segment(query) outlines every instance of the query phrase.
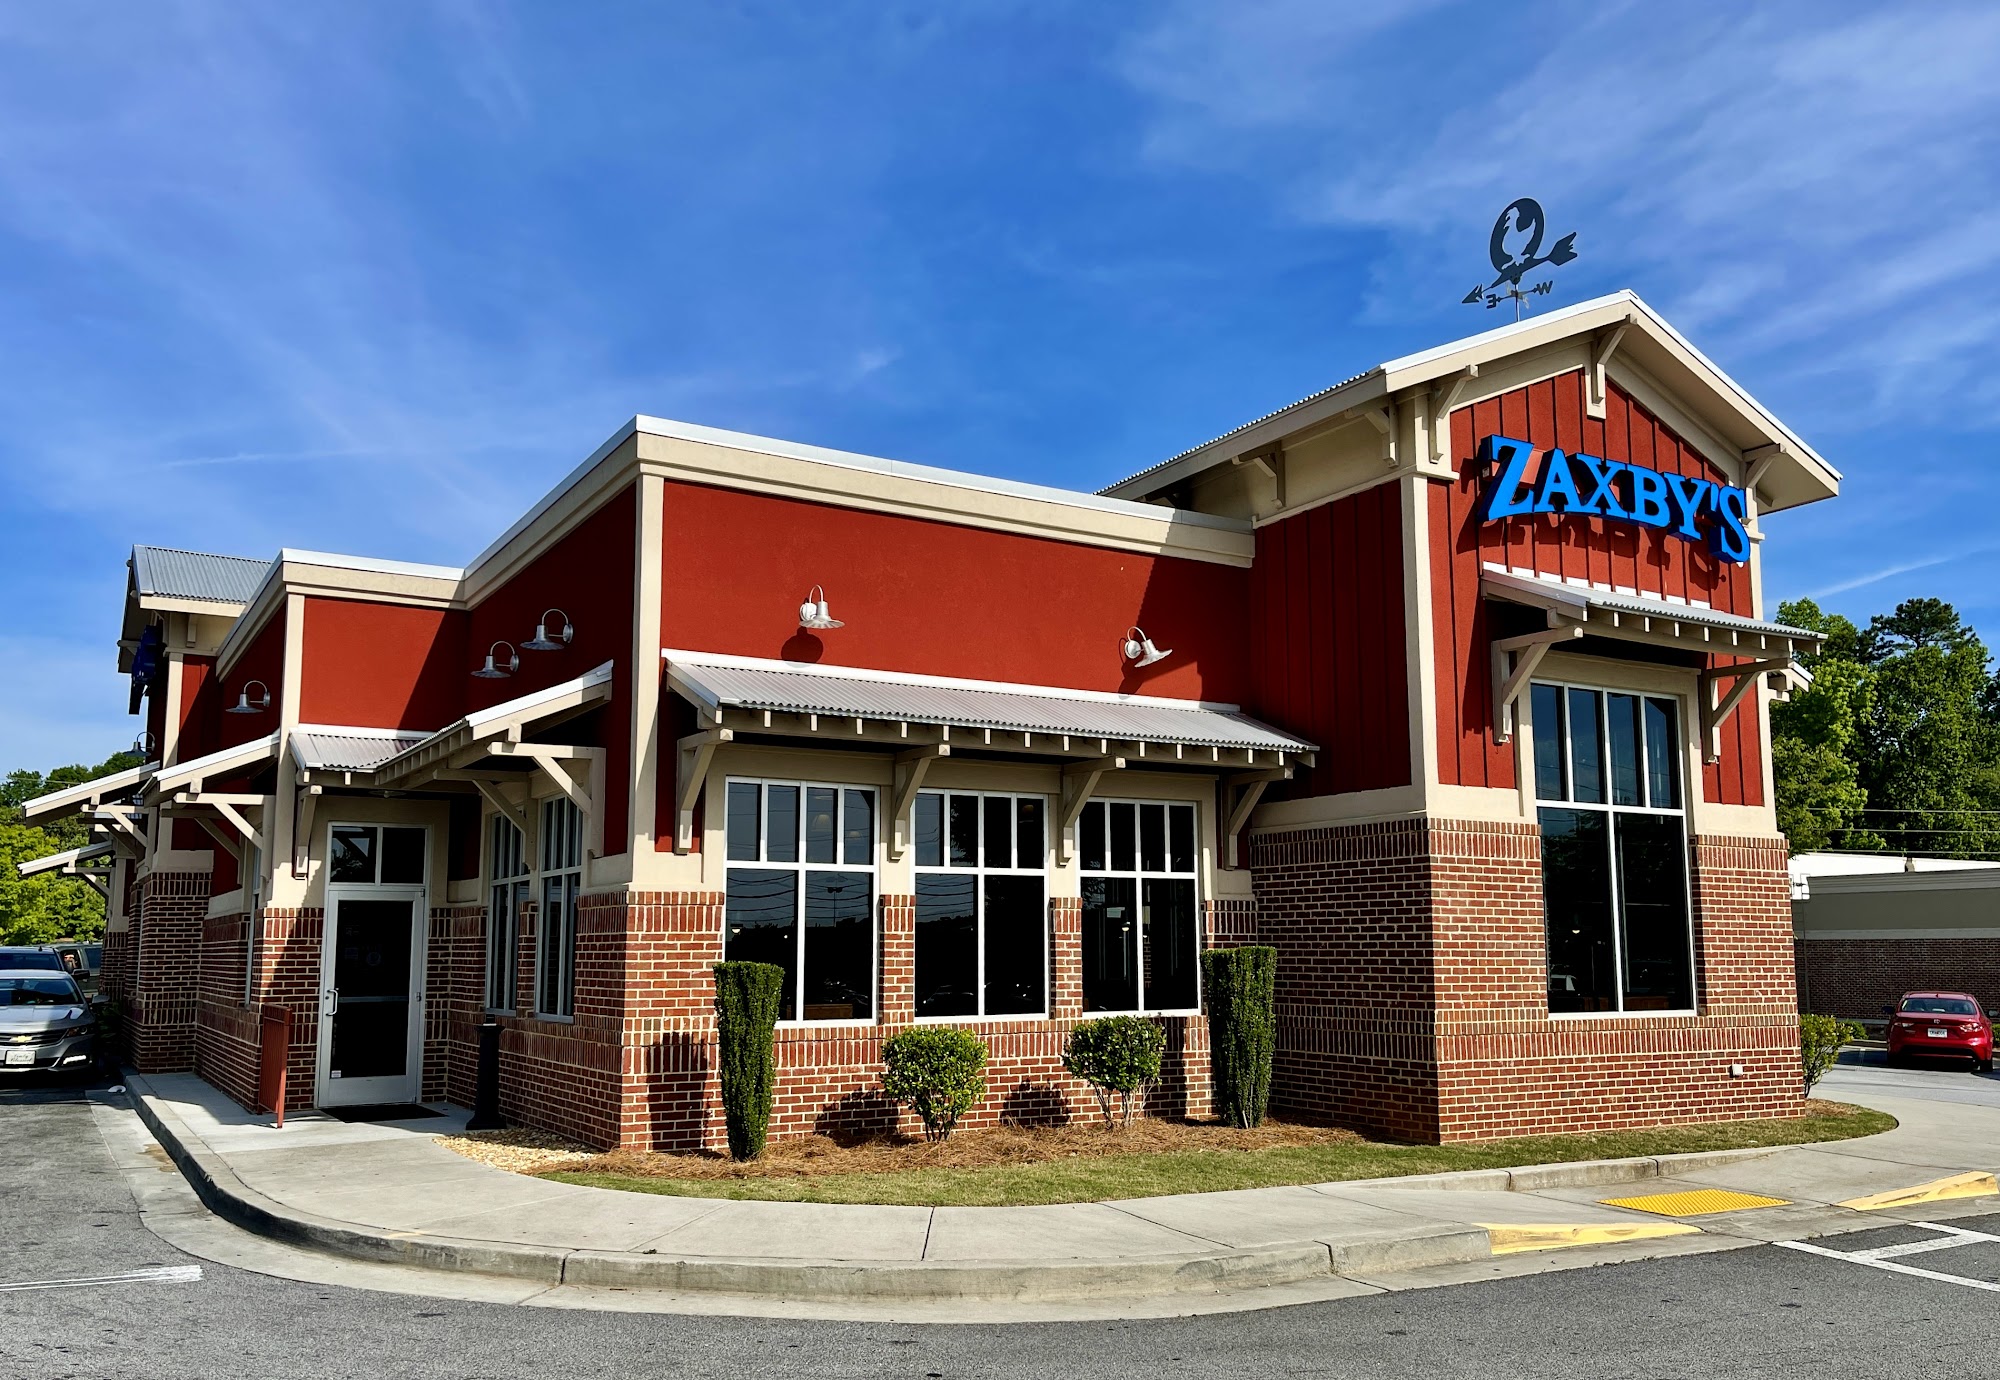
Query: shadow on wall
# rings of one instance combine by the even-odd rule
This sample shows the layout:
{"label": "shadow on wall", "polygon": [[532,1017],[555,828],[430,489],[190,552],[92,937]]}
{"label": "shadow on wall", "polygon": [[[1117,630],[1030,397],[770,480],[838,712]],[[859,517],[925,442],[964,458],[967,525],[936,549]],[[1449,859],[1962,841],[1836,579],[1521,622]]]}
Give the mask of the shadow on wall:
{"label": "shadow on wall", "polygon": [[1050,1085],[1029,1083],[1024,1081],[1007,1094],[1000,1109],[999,1120],[1005,1125],[1061,1128],[1070,1124],[1071,1114],[1067,1102],[1059,1090]]}
{"label": "shadow on wall", "polygon": [[814,1122],[814,1132],[843,1144],[876,1138],[894,1132],[898,1125],[899,1109],[878,1090],[864,1090],[849,1093],[821,1110]]}

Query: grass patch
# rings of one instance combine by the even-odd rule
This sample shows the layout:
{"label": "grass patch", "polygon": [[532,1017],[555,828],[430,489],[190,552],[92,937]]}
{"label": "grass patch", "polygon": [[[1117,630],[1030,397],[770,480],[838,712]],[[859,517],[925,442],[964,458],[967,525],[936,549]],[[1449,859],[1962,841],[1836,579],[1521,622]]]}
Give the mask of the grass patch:
{"label": "grass patch", "polygon": [[1210,1125],[1143,1122],[1124,1135],[1097,1127],[963,1131],[941,1146],[890,1140],[843,1146],[821,1138],[773,1143],[761,1160],[739,1165],[717,1156],[614,1153],[585,1164],[539,1171],[542,1177],[589,1186],[672,1195],[750,1200],[942,1206],[1057,1204],[1700,1151],[1809,1144],[1880,1133],[1897,1125],[1886,1113],[1815,1099],[1802,1116],[1626,1131],[1534,1136],[1440,1146],[1377,1141],[1343,1130],[1275,1124],[1251,1132]]}

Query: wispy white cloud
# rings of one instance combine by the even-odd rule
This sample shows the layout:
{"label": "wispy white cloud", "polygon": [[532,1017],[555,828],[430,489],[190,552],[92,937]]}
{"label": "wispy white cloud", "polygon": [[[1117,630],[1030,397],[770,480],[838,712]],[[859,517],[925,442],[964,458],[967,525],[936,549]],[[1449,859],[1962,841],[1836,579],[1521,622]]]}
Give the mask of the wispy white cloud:
{"label": "wispy white cloud", "polygon": [[[2000,317],[1988,306],[2000,245],[2000,8],[1944,3],[1919,7],[1554,5],[1540,34],[1527,34],[1508,10],[1515,45],[1481,65],[1457,60],[1483,43],[1498,12],[1416,5],[1377,8],[1360,24],[1343,24],[1350,10],[1299,0],[1185,0],[1124,50],[1119,70],[1157,103],[1147,146],[1156,159],[1253,175],[1299,220],[1387,231],[1373,309],[1395,316],[1422,314],[1474,268],[1485,217],[1527,189],[1581,239],[1583,276],[1610,268],[1727,357],[1751,360],[1763,379],[1842,378],[1844,420],[1856,424],[1929,399],[2000,399],[1980,356],[2000,344]],[[1357,96],[1374,102],[1375,118],[1357,119]]]}

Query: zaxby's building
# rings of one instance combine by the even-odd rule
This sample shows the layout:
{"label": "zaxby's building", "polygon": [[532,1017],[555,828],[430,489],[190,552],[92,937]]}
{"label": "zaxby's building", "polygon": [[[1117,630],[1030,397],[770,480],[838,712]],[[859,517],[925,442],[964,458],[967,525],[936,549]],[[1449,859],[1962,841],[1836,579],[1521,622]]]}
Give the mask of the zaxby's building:
{"label": "zaxby's building", "polygon": [[963,1023],[992,1047],[986,1118],[1056,1119],[1085,1105],[1058,1059],[1066,1030],[1092,1013],[1146,1012],[1168,1028],[1168,1074],[1154,1110],[1201,1114],[1211,1099],[1198,956],[1204,946],[1260,941],[1279,950],[1277,1107],[1415,1138],[1460,1138],[1795,1112],[1801,1102],[1785,847],[1774,826],[1766,712],[1812,635],[1765,621],[1758,552],[1769,514],[1836,494],[1837,473],[1635,297],[1622,293],[1382,365],[1093,496],[641,418],[626,425],[465,570],[284,550],[271,562],[135,548],[119,654],[157,760],[29,805],[30,817],[87,811],[102,839],[68,866],[108,872],[107,974],[141,1070],[190,1070],[253,1102],[263,1017],[289,1018],[293,1106],[471,1099],[478,1024],[499,1019],[505,1114],[606,1145],[682,1147],[719,1140],[710,963],[730,956],[787,968],[777,1133],[886,1123],[876,1086],[882,1038],[914,1021]]}

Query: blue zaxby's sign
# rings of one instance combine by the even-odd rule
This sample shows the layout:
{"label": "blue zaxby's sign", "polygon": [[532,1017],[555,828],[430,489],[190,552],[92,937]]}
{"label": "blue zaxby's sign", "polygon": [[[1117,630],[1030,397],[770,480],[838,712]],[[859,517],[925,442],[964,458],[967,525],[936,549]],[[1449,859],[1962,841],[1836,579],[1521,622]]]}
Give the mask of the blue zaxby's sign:
{"label": "blue zaxby's sign", "polygon": [[1485,523],[1510,517],[1549,514],[1600,518],[1659,530],[1684,540],[1704,542],[1718,559],[1732,563],[1747,563],[1752,549],[1747,527],[1747,497],[1743,489],[1576,452],[1548,449],[1538,474],[1529,474],[1536,448],[1527,441],[1494,435],[1482,441],[1481,459],[1496,472],[1483,498]]}

